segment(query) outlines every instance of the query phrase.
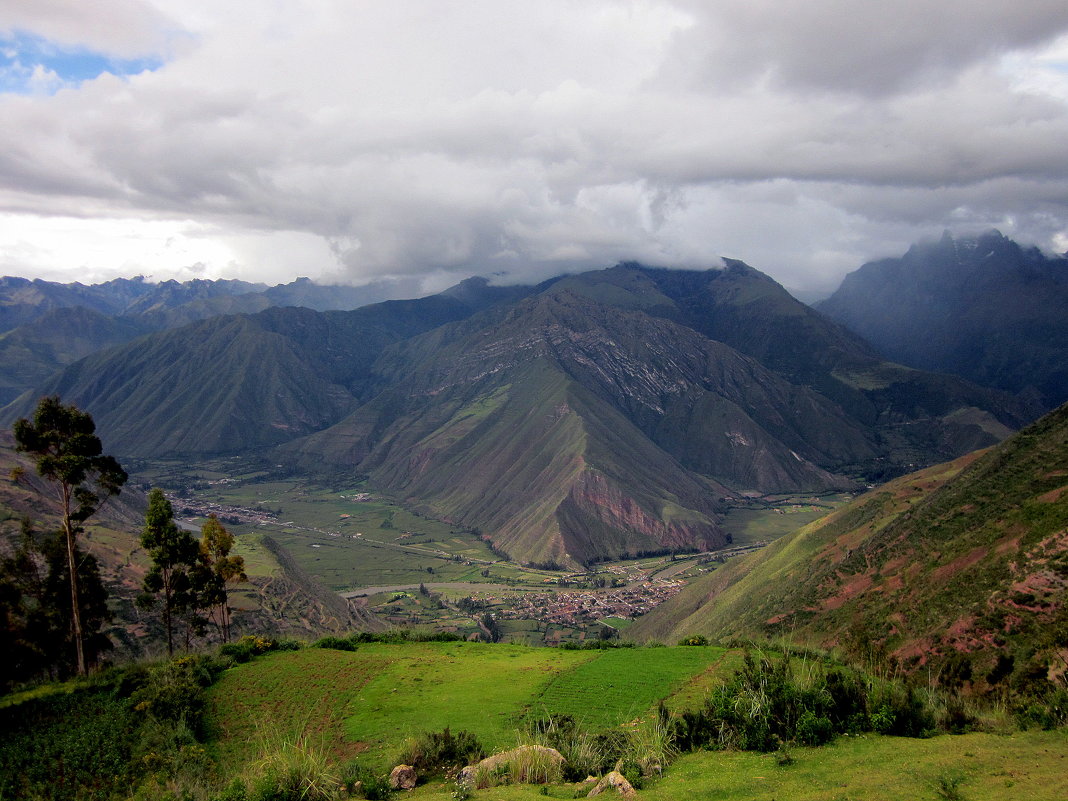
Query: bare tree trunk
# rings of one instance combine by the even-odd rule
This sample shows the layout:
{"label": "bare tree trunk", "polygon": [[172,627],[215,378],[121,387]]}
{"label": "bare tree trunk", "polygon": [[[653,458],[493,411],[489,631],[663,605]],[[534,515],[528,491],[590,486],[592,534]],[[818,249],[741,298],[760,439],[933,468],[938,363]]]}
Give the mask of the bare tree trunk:
{"label": "bare tree trunk", "polygon": [[62,484],[62,500],[64,513],[63,522],[66,544],[67,557],[71,589],[73,638],[76,650],[77,671],[79,675],[87,675],[87,664],[84,649],[77,570],[75,533],[71,518],[71,487],[66,484]]}

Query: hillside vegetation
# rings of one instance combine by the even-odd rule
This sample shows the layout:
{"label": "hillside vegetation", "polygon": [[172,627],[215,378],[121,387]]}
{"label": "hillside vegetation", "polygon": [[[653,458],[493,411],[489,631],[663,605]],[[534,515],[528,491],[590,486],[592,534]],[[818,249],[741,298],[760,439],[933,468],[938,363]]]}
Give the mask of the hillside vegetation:
{"label": "hillside vegetation", "polygon": [[710,637],[777,637],[841,648],[859,658],[900,664],[911,671],[929,665],[946,671],[946,680],[970,682],[980,692],[1011,687],[1022,693],[1064,679],[1068,618],[1064,600],[1068,577],[1068,411],[1065,405],[994,449],[894,480],[748,558],[704,578],[636,624],[629,635],[676,637],[684,633],[701,633]]}

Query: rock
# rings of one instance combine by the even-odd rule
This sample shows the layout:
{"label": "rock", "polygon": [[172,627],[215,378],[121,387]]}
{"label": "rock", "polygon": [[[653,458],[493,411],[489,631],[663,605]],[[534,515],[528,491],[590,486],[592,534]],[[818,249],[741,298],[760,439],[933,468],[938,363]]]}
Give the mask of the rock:
{"label": "rock", "polygon": [[477,767],[476,765],[469,765],[463,768],[462,768],[457,777],[457,782],[473,786],[475,782]]}
{"label": "rock", "polygon": [[415,787],[417,780],[417,776],[413,767],[408,765],[397,765],[391,772],[389,779],[390,788],[395,789],[410,790]]}
{"label": "rock", "polygon": [[614,789],[619,796],[626,798],[633,798],[637,797],[637,792],[625,777],[617,771],[612,771],[602,778],[594,788],[588,793],[587,797],[592,797],[608,791]]}
{"label": "rock", "polygon": [[[511,766],[533,752],[540,754],[544,760],[555,768],[561,769],[565,761],[563,756],[555,749],[537,745],[527,745],[485,758],[475,765],[465,767],[458,776],[458,780],[475,787],[479,777],[483,777],[483,787],[486,778],[499,769],[515,773]],[[525,777],[513,775],[512,780],[518,782],[526,781]]]}

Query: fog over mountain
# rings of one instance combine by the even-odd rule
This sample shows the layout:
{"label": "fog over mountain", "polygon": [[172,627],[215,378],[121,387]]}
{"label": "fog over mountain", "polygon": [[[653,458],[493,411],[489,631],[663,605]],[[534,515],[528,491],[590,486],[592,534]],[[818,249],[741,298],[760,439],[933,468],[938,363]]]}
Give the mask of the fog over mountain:
{"label": "fog over mountain", "polygon": [[712,268],[722,255],[745,259],[809,298],[831,292],[845,273],[867,260],[900,252],[925,235],[991,227],[1055,253],[1068,249],[1065,199],[1068,195],[1068,7],[1056,0],[859,4],[833,0],[782,3],[680,0],[442,4],[433,0],[202,4],[191,1],[100,0],[89,14],[81,3],[11,0],[0,12],[0,274],[87,281],[141,273],[159,278],[228,277],[273,284],[301,275],[358,284],[383,276],[407,276],[431,293],[475,273],[520,283],[631,259],[676,267]]}

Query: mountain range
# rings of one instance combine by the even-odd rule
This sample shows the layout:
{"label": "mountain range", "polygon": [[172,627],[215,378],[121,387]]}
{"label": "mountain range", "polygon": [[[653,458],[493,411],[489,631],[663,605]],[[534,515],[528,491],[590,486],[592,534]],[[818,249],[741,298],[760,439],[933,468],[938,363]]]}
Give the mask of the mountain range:
{"label": "mountain range", "polygon": [[91,353],[129,341],[141,335],[224,314],[253,313],[280,306],[300,306],[321,311],[353,308],[405,295],[414,288],[404,282],[384,280],[359,287],[318,285],[305,278],[271,287],[242,281],[199,279],[153,283],[140,277],[90,285],[61,283],[10,277],[0,277],[0,404],[4,404],[48,378],[58,370]]}
{"label": "mountain range", "polygon": [[303,471],[369,477],[375,486],[430,514],[481,530],[492,543],[514,559],[572,565],[648,551],[715,547],[726,542],[718,516],[738,494],[839,489],[881,479],[997,442],[1029,419],[1028,406],[1012,396],[955,378],[888,363],[861,338],[797,301],[769,277],[739,261],[727,261],[723,269],[699,272],[649,268],[630,263],[525,287],[498,287],[476,278],[434,297],[374,304],[351,311],[269,308],[254,314],[224,315],[153,333],[77,361],[2,410],[5,422],[28,413],[39,394],[55,394],[92,412],[108,449],[121,456],[194,458],[254,451]]}

